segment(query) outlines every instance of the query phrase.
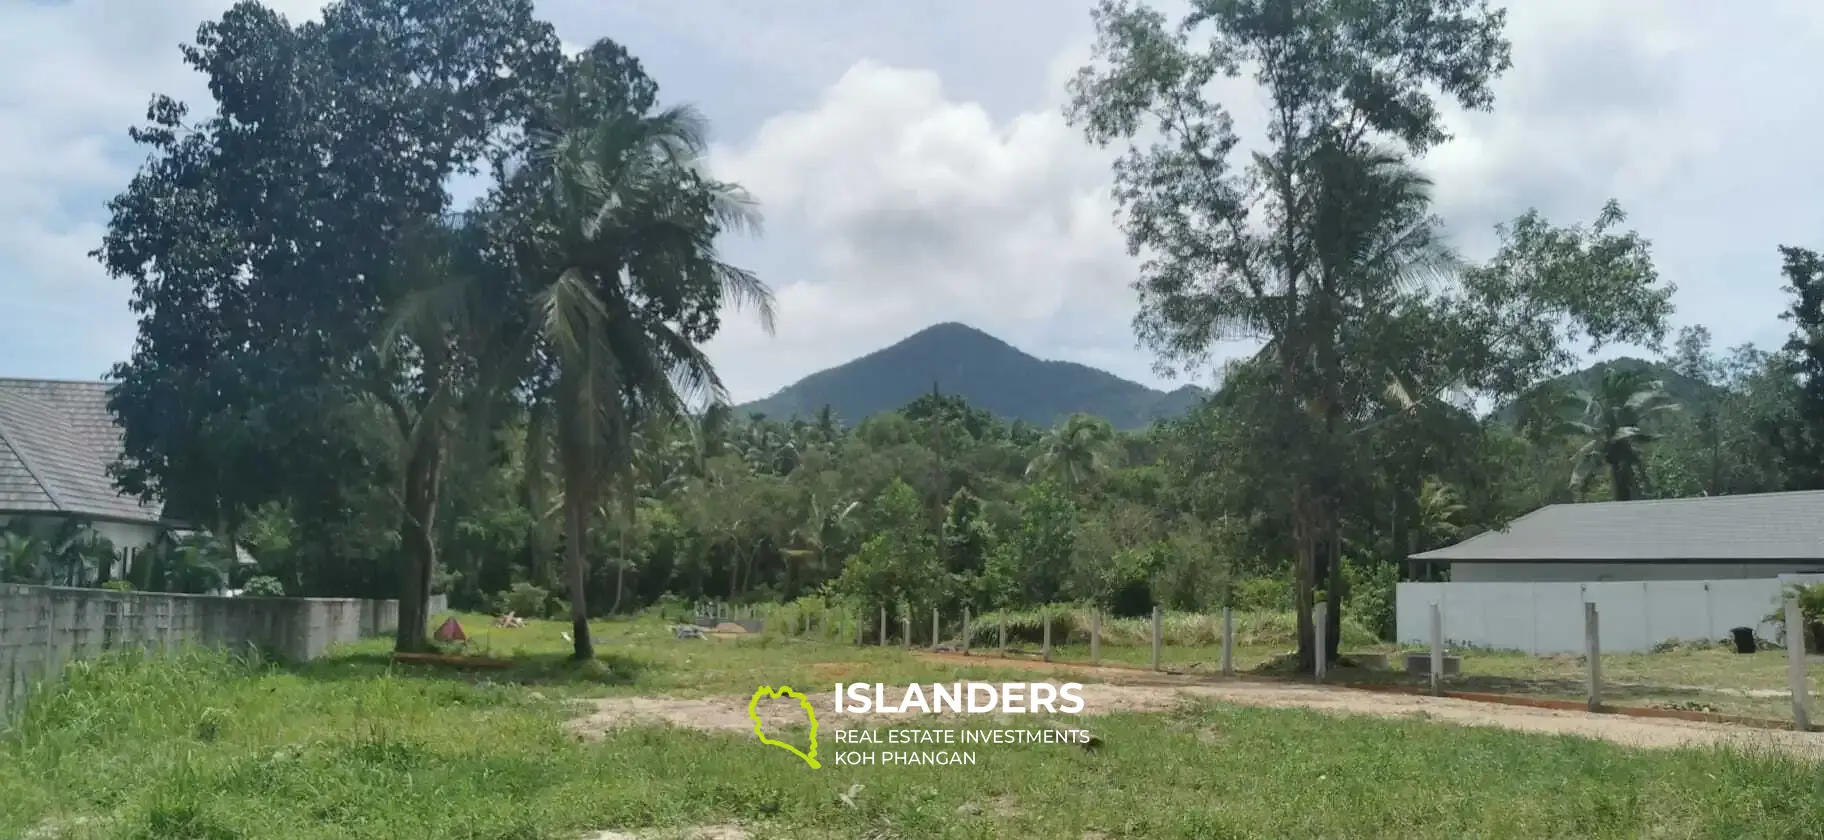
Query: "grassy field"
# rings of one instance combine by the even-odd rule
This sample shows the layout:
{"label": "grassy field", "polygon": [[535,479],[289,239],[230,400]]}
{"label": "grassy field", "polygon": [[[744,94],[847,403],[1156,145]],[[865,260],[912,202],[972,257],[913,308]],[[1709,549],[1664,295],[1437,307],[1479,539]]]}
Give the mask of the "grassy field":
{"label": "grassy field", "polygon": [[468,840],[576,840],[600,829],[638,830],[739,823],[755,837],[989,838],[994,837],[1402,837],[1810,837],[1824,820],[1823,776],[1811,765],[1721,751],[1633,751],[1599,742],[1447,727],[1415,720],[1335,719],[1312,713],[1193,705],[1165,714],[1108,716],[1091,724],[1105,745],[1094,752],[1054,745],[983,748],[976,767],[806,767],[800,759],[745,738],[666,728],[633,729],[583,743],[560,727],[574,711],[564,698],[622,695],[745,695],[760,683],[823,685],[829,662],[879,683],[1004,677],[990,661],[961,671],[887,650],[770,638],[726,642],[678,641],[657,621],[601,624],[599,662],[565,663],[557,623],[489,632],[472,618],[479,645],[518,659],[510,672],[466,672],[387,666],[383,644],[359,645],[311,666],[291,670],[204,652],[153,662],[124,658],[75,665],[66,684],[37,699],[0,743],[0,838],[464,838]]}

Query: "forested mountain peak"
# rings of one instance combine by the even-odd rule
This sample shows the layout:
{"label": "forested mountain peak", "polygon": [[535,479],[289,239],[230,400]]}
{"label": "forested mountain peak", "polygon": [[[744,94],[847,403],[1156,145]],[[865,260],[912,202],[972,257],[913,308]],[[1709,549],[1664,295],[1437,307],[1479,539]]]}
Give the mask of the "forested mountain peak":
{"label": "forested mountain peak", "polygon": [[1188,385],[1167,393],[1079,363],[1039,359],[980,329],[956,322],[946,322],[927,327],[889,346],[809,376],[764,399],[739,407],[739,414],[758,413],[782,419],[793,417],[811,418],[827,404],[842,420],[852,423],[880,413],[898,409],[919,396],[935,391],[959,396],[1001,418],[1050,427],[1076,412],[1105,418],[1117,428],[1132,429],[1183,413],[1206,394],[1202,389]]}

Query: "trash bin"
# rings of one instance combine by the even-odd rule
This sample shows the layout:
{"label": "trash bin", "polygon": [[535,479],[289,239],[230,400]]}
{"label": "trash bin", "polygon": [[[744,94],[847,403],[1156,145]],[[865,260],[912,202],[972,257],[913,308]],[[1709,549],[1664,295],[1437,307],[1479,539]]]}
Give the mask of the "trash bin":
{"label": "trash bin", "polygon": [[1756,652],[1757,648],[1753,628],[1745,627],[1736,627],[1731,630],[1736,653],[1741,654],[1751,654]]}

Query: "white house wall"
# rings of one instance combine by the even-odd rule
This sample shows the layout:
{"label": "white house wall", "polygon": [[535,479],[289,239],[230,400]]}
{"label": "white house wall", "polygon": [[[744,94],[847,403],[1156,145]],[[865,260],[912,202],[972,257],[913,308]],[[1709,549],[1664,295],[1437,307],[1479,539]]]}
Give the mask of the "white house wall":
{"label": "white house wall", "polygon": [[159,530],[156,526],[145,524],[133,524],[110,522],[93,522],[89,525],[97,535],[110,541],[117,550],[138,549],[153,544]]}
{"label": "white house wall", "polygon": [[1740,579],[1770,579],[1779,574],[1824,572],[1824,563],[1761,564],[1569,563],[1481,562],[1452,564],[1450,572],[1451,581],[1458,582],[1583,582],[1670,580],[1693,581]]}
{"label": "white house wall", "polygon": [[1614,582],[1402,582],[1396,592],[1396,634],[1402,644],[1429,644],[1431,604],[1441,605],[1445,644],[1541,654],[1575,654],[1584,651],[1584,602],[1596,603],[1604,652],[1645,652],[1665,641],[1723,640],[1735,626],[1755,627],[1768,634],[1761,621],[1778,608],[1785,583],[1824,583],[1824,575],[1785,575],[1779,578]]}

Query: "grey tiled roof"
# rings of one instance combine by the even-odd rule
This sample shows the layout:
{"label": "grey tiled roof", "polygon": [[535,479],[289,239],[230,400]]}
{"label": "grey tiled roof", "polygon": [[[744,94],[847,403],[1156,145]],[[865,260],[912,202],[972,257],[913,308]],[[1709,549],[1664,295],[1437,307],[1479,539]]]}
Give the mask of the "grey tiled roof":
{"label": "grey tiled roof", "polygon": [[1504,561],[1562,561],[1627,562],[1824,560],[1824,490],[1677,499],[1549,505],[1513,521],[1505,531],[1490,531],[1449,547],[1413,555],[1414,560],[1453,562]]}
{"label": "grey tiled roof", "polygon": [[122,453],[121,432],[106,407],[108,383],[0,378],[0,513],[57,513],[125,521],[156,523],[161,520],[162,505],[141,505],[134,497],[119,493],[106,469]]}

